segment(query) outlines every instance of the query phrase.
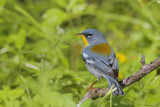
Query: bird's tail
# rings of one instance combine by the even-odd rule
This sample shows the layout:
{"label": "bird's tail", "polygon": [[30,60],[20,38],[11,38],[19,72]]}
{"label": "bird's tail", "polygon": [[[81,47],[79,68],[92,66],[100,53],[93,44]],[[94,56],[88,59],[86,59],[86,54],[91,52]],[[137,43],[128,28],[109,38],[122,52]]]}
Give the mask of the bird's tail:
{"label": "bird's tail", "polygon": [[114,88],[117,88],[117,90],[116,90],[111,94],[116,95],[124,95],[124,93],[122,89],[117,80],[116,80],[110,76],[106,75],[103,77],[108,80],[107,81],[110,89],[114,84]]}

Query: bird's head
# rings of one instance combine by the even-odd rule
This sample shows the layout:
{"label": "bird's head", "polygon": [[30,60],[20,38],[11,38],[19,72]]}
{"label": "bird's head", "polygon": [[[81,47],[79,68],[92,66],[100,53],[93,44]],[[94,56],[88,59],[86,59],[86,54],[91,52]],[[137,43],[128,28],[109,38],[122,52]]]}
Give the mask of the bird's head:
{"label": "bird's head", "polygon": [[104,35],[100,32],[94,29],[88,29],[84,30],[82,33],[74,34],[80,36],[81,36],[84,44],[86,46],[95,42],[103,40],[106,40]]}

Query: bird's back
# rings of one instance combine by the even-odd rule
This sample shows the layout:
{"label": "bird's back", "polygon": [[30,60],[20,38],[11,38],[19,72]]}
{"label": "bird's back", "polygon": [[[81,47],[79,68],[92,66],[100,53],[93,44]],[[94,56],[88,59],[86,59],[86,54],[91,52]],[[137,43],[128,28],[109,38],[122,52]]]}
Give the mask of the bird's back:
{"label": "bird's back", "polygon": [[[86,66],[89,66],[95,69],[98,73],[102,74],[106,74],[111,76],[116,79],[117,79],[118,75],[119,68],[118,63],[113,50],[110,46],[107,41],[103,40],[105,41],[97,42],[93,43],[95,44],[90,44],[90,45],[84,48],[82,55],[82,57],[86,64]],[[90,70],[92,69],[87,69]],[[89,71],[92,72],[94,71]]]}

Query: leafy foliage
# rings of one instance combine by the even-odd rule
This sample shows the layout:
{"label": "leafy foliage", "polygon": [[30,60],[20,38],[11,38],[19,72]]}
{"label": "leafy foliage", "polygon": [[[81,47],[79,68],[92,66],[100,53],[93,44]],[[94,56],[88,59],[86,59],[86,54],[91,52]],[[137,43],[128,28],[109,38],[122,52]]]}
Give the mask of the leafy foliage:
{"label": "leafy foliage", "polygon": [[[74,36],[75,33],[79,33],[88,28],[94,28],[104,33],[112,47],[114,48],[119,62],[120,69],[119,80],[131,75],[137,71],[141,66],[139,62],[141,55],[144,54],[148,63],[160,55],[160,44],[159,46],[160,38],[160,28],[159,30],[160,22],[160,16],[159,12],[160,0],[97,0],[93,1],[89,0],[15,0],[0,0],[0,78],[0,107],[17,107],[21,106],[28,107],[75,107],[78,102],[84,95],[88,87],[96,78],[89,73],[86,68],[83,61],[81,59],[81,52],[83,48],[83,45],[80,38]],[[160,106],[160,94],[160,80],[159,73],[153,72],[137,83],[124,89],[126,96],[112,96],[112,107],[138,107],[149,106],[156,107]],[[94,101],[88,100],[83,103],[81,107],[105,107],[106,105],[111,106],[110,97],[107,96],[105,100],[100,98]],[[107,87],[107,80],[101,79],[94,87]]]}

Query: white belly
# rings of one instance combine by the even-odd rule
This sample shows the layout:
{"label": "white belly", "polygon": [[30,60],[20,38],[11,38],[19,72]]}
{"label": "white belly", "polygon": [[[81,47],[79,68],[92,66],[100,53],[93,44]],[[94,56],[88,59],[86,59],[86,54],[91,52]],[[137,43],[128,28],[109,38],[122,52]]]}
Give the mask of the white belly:
{"label": "white belly", "polygon": [[99,78],[103,75],[101,74],[97,71],[88,65],[86,63],[86,66],[90,73],[96,77],[97,77],[97,80],[99,80]]}

